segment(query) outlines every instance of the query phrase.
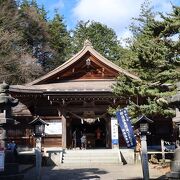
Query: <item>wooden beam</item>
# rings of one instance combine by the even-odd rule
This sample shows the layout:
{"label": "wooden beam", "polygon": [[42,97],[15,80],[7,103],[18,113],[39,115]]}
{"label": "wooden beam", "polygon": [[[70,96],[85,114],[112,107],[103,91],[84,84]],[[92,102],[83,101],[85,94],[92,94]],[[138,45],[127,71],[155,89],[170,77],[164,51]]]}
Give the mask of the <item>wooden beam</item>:
{"label": "wooden beam", "polygon": [[66,112],[75,112],[73,113],[88,111],[101,112],[105,111],[106,112],[108,108],[108,105],[105,106],[101,105],[99,107],[99,105],[95,107],[72,107],[66,108]]}

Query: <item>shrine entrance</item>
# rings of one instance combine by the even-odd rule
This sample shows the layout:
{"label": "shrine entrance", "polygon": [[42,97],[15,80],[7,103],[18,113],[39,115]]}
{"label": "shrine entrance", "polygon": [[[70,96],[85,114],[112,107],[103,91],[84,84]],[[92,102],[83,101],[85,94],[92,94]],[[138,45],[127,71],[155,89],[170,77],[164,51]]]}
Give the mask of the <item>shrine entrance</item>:
{"label": "shrine entrance", "polygon": [[[92,44],[87,39],[84,43],[84,47],[76,54],[60,66],[35,80],[27,84],[21,85],[13,85],[10,89],[11,95],[19,100],[24,106],[19,106],[13,114],[22,128],[21,133],[17,133],[12,127],[13,136],[19,138],[19,142],[23,139],[28,139],[31,135],[31,128],[28,124],[38,115],[50,125],[52,131],[48,131],[48,135],[43,138],[43,147],[52,147],[73,148],[72,143],[72,135],[74,130],[78,128],[80,132],[85,131],[87,138],[87,148],[91,149],[96,148],[112,148],[111,131],[111,118],[108,113],[108,109],[110,106],[115,108],[120,105],[126,106],[127,102],[128,102],[126,98],[121,96],[117,97],[112,92],[112,88],[116,81],[116,77],[123,75],[135,80],[140,80],[139,78],[111,62],[94,49]],[[28,146],[29,142],[25,144]]]}
{"label": "shrine entrance", "polygon": [[67,135],[67,147],[71,149],[72,148],[74,148],[73,141],[73,134],[76,130],[77,132],[77,146],[75,147],[79,148],[81,147],[80,138],[82,136],[83,132],[86,136],[87,149],[109,148],[110,148],[109,143],[110,136],[109,127],[107,120],[102,118],[100,119],[95,120],[95,121],[90,123],[85,121],[86,120],[76,119],[74,118],[70,120],[68,124],[69,127],[66,128],[68,128]]}

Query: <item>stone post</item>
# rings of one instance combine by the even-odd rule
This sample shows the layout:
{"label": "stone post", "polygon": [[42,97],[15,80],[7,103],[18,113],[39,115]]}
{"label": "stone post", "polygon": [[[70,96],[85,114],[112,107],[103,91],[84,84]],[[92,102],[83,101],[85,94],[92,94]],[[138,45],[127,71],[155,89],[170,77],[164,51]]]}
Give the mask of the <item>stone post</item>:
{"label": "stone post", "polygon": [[[170,179],[180,179],[180,148],[179,143],[178,143],[174,153],[174,158],[172,162],[171,163],[171,172],[166,174],[167,178]],[[176,125],[178,125],[179,134],[178,141],[180,140],[180,112],[178,108],[176,108],[176,117],[173,118],[173,123],[174,121]]]}
{"label": "stone post", "polygon": [[[178,134],[177,141],[179,142],[180,138],[180,82],[178,82],[177,85],[177,89],[178,91],[176,95],[172,96],[169,100],[169,105],[170,105],[176,108],[176,118],[175,116],[172,120],[176,125],[177,127],[178,125],[178,130],[179,136]],[[171,172],[166,174],[166,177],[169,179],[175,179],[173,180],[177,179],[179,180],[180,178],[180,148],[179,144],[180,143],[176,143],[177,147],[175,150],[174,154],[174,158],[172,162],[171,163]]]}
{"label": "stone post", "polygon": [[149,180],[149,168],[148,163],[147,148],[147,144],[146,135],[144,134],[142,135],[141,136],[141,150],[142,160],[141,158],[142,164],[143,176],[144,180]]}
{"label": "stone post", "polygon": [[36,180],[41,180],[41,166],[42,162],[41,147],[41,137],[37,137],[36,140],[36,146],[35,150],[36,160]]}

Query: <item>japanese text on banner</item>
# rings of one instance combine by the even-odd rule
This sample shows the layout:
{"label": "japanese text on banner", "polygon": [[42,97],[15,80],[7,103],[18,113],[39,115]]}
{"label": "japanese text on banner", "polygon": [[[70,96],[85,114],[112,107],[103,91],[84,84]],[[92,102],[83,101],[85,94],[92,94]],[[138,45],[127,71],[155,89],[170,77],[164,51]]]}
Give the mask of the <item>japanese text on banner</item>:
{"label": "japanese text on banner", "polygon": [[127,145],[127,147],[132,147],[136,145],[136,141],[135,139],[133,130],[131,124],[128,114],[127,109],[122,109],[118,111],[117,110],[116,115],[118,120],[122,133]]}

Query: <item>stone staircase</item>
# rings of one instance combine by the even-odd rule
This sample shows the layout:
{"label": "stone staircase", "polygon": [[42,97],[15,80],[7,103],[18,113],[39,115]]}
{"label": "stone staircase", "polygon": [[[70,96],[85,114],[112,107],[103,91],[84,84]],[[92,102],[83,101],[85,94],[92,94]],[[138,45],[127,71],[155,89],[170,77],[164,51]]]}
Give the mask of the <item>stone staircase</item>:
{"label": "stone staircase", "polygon": [[111,149],[95,149],[91,150],[66,150],[63,152],[62,159],[62,163],[65,165],[80,165],[97,164],[121,164],[121,160],[120,153],[118,149],[115,150]]}

